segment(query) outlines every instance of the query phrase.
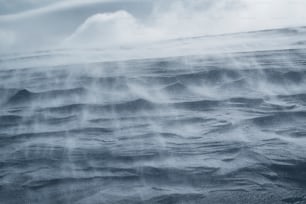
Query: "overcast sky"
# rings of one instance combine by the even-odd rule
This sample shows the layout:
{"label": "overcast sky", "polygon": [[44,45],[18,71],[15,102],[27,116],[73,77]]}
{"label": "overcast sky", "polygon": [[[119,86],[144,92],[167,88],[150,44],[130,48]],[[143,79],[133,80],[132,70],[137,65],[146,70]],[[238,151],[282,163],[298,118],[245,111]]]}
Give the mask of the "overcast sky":
{"label": "overcast sky", "polygon": [[0,15],[10,14],[17,13],[21,12],[38,8],[42,7],[47,6],[53,3],[56,3],[60,0],[0,0]]}
{"label": "overcast sky", "polygon": [[306,0],[166,0],[59,0],[0,0],[0,51],[27,48],[38,48],[56,46],[76,46],[83,45],[97,47],[121,44],[148,42],[184,37],[245,31],[295,26],[303,26],[306,18]]}

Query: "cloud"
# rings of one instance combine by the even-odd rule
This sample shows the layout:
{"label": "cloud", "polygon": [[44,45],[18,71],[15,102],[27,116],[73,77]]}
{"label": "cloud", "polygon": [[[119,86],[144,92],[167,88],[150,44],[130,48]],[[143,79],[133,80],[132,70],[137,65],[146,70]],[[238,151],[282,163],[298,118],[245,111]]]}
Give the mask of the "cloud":
{"label": "cloud", "polygon": [[56,2],[60,0],[38,0],[40,1],[34,0],[0,0],[0,15],[5,15],[12,14],[29,10],[34,9],[45,6],[49,4]]}
{"label": "cloud", "polygon": [[187,37],[211,34],[217,34],[274,28],[303,25],[303,21],[306,17],[302,8],[306,8],[306,2],[299,0],[259,0],[255,1],[243,0],[218,0],[214,1],[208,0],[174,0],[170,1],[155,1],[153,12],[149,14],[147,20],[139,19],[126,11],[120,11],[111,13],[97,14],[88,18],[66,41],[76,45],[97,46],[124,44],[128,44],[140,42],[148,42],[176,38]]}
{"label": "cloud", "polygon": [[[202,35],[227,33],[295,26],[304,25],[306,1],[304,0],[193,0],[95,0],[66,0],[49,6],[35,10],[7,16],[0,16],[0,29],[13,31],[15,37],[10,39],[11,48],[14,49],[26,48],[30,47],[34,49],[51,46],[49,45],[75,47],[79,46],[98,47],[139,43]],[[0,46],[4,44],[9,45],[3,36],[13,36],[13,35],[2,34],[0,41]]]}
{"label": "cloud", "polygon": [[157,23],[162,29],[167,31],[170,35],[187,36],[206,34],[215,34],[263,29],[278,28],[278,27],[297,26],[305,24],[306,14],[303,8],[306,8],[306,1],[302,0],[218,0],[212,1],[206,0],[175,0],[164,10],[161,3],[160,3],[153,16]]}
{"label": "cloud", "polygon": [[0,51],[4,51],[10,47],[15,43],[16,39],[16,35],[13,31],[9,30],[6,30],[0,29]]}
{"label": "cloud", "polygon": [[100,12],[103,13],[115,12],[123,9],[131,13],[138,18],[150,12],[151,6],[151,0],[67,0],[42,8],[10,15],[0,15],[0,26],[1,30],[9,30],[15,33],[15,42],[9,46],[3,44],[4,39],[0,39],[0,47],[6,46],[6,48],[0,50],[15,51],[21,51],[43,49],[51,49],[58,46],[74,32],[79,26],[83,24],[86,19]]}
{"label": "cloud", "polygon": [[90,17],[69,37],[65,40],[64,44],[75,45],[81,45],[89,47],[106,46],[125,44],[129,44],[141,42],[145,42],[162,38],[162,33],[160,33],[158,29],[154,29],[144,25],[140,22],[132,15],[125,11],[116,11],[118,12],[97,14]]}

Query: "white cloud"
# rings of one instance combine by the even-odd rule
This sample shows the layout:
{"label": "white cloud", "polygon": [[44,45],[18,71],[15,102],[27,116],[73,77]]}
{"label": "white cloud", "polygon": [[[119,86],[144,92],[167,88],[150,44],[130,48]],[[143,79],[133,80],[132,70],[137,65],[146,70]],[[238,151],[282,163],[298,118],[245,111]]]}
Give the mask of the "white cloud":
{"label": "white cloud", "polygon": [[13,31],[0,29],[0,51],[4,51],[10,47],[15,43],[16,39],[16,35]]}
{"label": "white cloud", "polygon": [[152,40],[161,39],[162,34],[156,29],[151,28],[146,26],[142,24],[134,17],[126,11],[116,11],[118,12],[97,14],[90,17],[67,39],[65,40],[64,44],[75,45],[81,45],[90,47],[93,46],[104,46],[126,44],[149,41]]}
{"label": "white cloud", "polygon": [[247,0],[217,0],[213,2],[209,0],[173,0],[166,3],[161,1],[155,1],[155,8],[146,21],[140,19],[136,19],[132,14],[122,11],[111,13],[93,15],[84,22],[68,40],[69,44],[92,46],[97,46],[143,42],[158,40],[212,34],[216,34],[264,29],[268,29],[282,27],[303,25],[303,20],[306,19],[306,15],[302,8],[306,8],[306,2],[299,0],[255,0],[251,1]]}
{"label": "white cloud", "polygon": [[[136,43],[149,42],[158,40],[184,37],[245,31],[304,25],[306,17],[306,0],[170,0],[168,1],[160,0],[66,0],[57,4],[36,10],[9,16],[0,16],[0,25],[2,29],[10,30],[16,34],[14,40],[10,39],[9,42],[13,44],[15,43],[14,48],[25,47],[30,47],[34,49],[37,46],[59,45],[72,46],[92,46],[96,47]],[[8,34],[2,34],[0,44],[8,44],[4,37]],[[144,13],[147,15],[139,15],[139,13]],[[144,8],[148,6],[152,9]]]}
{"label": "white cloud", "polygon": [[217,0],[213,1],[205,0],[176,0],[165,10],[163,10],[161,5],[155,12],[154,17],[161,28],[174,36],[176,34],[186,36],[204,34],[214,34],[264,29],[292,26],[305,25],[306,14],[304,11],[306,8],[306,0]]}

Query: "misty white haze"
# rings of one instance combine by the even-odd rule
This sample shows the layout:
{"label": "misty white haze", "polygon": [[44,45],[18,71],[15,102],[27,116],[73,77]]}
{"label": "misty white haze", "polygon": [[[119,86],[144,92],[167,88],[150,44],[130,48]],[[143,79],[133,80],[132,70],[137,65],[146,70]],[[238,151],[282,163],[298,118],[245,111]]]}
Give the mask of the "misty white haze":
{"label": "misty white haze", "polygon": [[0,204],[58,204],[230,204],[306,204],[306,11],[306,0],[0,0]]}
{"label": "misty white haze", "polygon": [[[25,0],[15,1],[8,1],[2,0],[1,4],[6,9],[0,17],[0,43],[2,52],[11,49],[42,49],[46,47],[68,47],[101,47],[109,45],[122,45],[147,42],[186,37],[237,32],[255,30],[287,27],[303,25],[306,15],[304,11],[306,2],[302,0],[218,0],[214,1],[208,0],[172,0],[168,1],[150,0],[90,0],[80,1],[76,0],[54,1],[29,1]],[[22,3],[29,6],[18,12],[18,6]]]}

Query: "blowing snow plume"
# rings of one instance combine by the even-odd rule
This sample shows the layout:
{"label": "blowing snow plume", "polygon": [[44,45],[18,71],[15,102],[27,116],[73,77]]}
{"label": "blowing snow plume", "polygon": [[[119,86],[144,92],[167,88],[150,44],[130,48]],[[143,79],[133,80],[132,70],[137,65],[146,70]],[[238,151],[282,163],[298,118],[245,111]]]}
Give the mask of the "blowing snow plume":
{"label": "blowing snow plume", "polygon": [[146,204],[175,203],[262,204],[306,203],[306,127],[306,28],[303,24],[305,1],[274,0],[249,1],[243,0],[174,0],[170,1],[136,0],[92,0],[84,1],[72,0],[56,1],[46,0],[38,2],[30,0],[1,1],[0,35],[0,203],[11,204],[27,203],[96,204]]}
{"label": "blowing snow plume", "polygon": [[[97,0],[77,1],[68,0],[60,2],[54,1],[49,1],[46,7],[0,16],[1,34],[1,50],[14,49],[35,49],[47,47],[57,47],[61,46],[68,47],[89,47],[102,47],[111,44],[119,45],[157,41],[176,38],[213,34],[219,34],[264,29],[278,28],[292,26],[301,26],[305,17],[304,10],[306,3],[302,0],[268,0],[258,1],[236,0],[219,0],[215,1],[205,0],[193,0],[187,1],[183,0],[161,1],[146,0],[142,1],[138,0]],[[12,6],[10,2],[1,4]]]}
{"label": "blowing snow plume", "polygon": [[161,35],[158,30],[155,30],[140,23],[138,21],[134,16],[125,11],[118,11],[113,13],[108,13],[96,14],[90,17],[69,37],[65,43],[72,45],[77,44],[85,45],[88,47],[98,47],[129,44],[140,42],[144,42],[161,39]]}

